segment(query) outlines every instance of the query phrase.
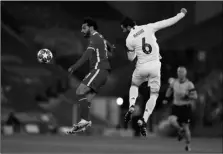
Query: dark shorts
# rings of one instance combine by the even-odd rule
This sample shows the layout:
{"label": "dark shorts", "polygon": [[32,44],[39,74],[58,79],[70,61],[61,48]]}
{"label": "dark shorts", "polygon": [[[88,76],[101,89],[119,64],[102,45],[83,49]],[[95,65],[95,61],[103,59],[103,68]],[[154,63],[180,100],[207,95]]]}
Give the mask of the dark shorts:
{"label": "dark shorts", "polygon": [[87,74],[83,80],[82,83],[94,90],[96,92],[98,92],[100,88],[104,85],[105,85],[106,82],[109,75],[109,71],[104,69],[94,69],[90,71],[91,72]]}
{"label": "dark shorts", "polygon": [[171,115],[173,115],[177,117],[178,119],[179,124],[183,124],[184,123],[186,124],[191,122],[192,112],[192,110],[191,105],[183,105],[181,106],[175,105],[172,106],[172,111]]}

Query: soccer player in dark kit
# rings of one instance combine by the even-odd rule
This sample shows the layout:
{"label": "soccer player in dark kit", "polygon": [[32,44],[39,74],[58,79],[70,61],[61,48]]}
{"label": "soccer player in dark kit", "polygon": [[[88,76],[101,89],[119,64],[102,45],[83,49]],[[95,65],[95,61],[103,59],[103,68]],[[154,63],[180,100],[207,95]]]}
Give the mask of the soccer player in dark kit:
{"label": "soccer player in dark kit", "polygon": [[93,124],[92,123],[89,118],[89,113],[90,105],[91,101],[97,93],[100,88],[105,84],[109,75],[111,68],[108,58],[108,57],[111,53],[111,50],[115,48],[106,40],[104,38],[101,34],[97,32],[98,27],[96,21],[90,18],[85,18],[82,27],[81,32],[85,35],[83,36],[89,40],[89,44],[86,50],[78,61],[67,70],[71,73],[72,73],[76,70],[88,60],[89,60],[90,66],[90,71],[85,77],[80,84],[76,91],[76,94],[80,96],[79,103],[80,118],[81,118],[79,123],[78,124],[74,124],[72,129],[66,133],[74,133],[87,130],[85,129]]}

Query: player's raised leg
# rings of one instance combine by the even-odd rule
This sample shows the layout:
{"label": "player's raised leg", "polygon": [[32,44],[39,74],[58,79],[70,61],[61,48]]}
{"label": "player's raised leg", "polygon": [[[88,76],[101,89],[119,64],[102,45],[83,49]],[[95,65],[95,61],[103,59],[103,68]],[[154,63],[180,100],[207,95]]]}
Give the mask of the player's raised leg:
{"label": "player's raised leg", "polygon": [[137,97],[138,97],[138,88],[142,83],[144,81],[143,78],[142,78],[138,75],[137,74],[137,70],[135,70],[132,76],[132,81],[131,86],[129,92],[129,109],[127,113],[125,115],[125,125],[127,126],[129,121],[131,120],[131,116],[134,111],[134,109]]}
{"label": "player's raised leg", "polygon": [[138,121],[138,125],[140,126],[141,134],[144,136],[148,135],[147,134],[147,122],[155,107],[157,98],[158,98],[159,88],[154,88],[150,87],[151,89],[150,97],[146,104],[144,113],[143,118]]}
{"label": "player's raised leg", "polygon": [[138,86],[137,86],[132,83],[132,84],[129,91],[129,109],[127,113],[125,115],[125,124],[128,125],[128,122],[131,120],[131,116],[134,111],[134,109],[137,97],[138,97]]}
{"label": "player's raised leg", "polygon": [[151,68],[149,72],[151,72],[149,78],[148,85],[150,88],[150,97],[146,104],[144,113],[143,118],[138,120],[138,125],[140,126],[141,134],[144,136],[148,135],[147,134],[147,122],[155,107],[157,99],[159,95],[160,83],[160,71],[161,63],[159,62],[155,62],[154,64],[153,62],[153,67]]}

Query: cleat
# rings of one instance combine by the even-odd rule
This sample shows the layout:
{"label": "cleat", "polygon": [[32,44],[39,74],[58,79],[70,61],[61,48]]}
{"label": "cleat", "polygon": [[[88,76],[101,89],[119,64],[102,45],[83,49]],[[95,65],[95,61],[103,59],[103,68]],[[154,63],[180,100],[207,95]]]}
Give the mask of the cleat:
{"label": "cleat", "polygon": [[67,134],[73,134],[81,132],[83,132],[88,128],[86,127],[91,127],[92,123],[91,121],[82,120],[77,124],[78,125],[74,124],[71,130],[67,131]]}
{"label": "cleat", "polygon": [[125,115],[124,119],[126,127],[127,125],[128,127],[128,123],[131,119],[131,116],[134,111],[134,106],[131,106],[129,109],[129,110]]}
{"label": "cleat", "polygon": [[147,125],[144,120],[145,119],[140,119],[139,121],[138,119],[138,124],[140,128],[141,135],[145,137],[147,136]]}
{"label": "cleat", "polygon": [[77,126],[79,125],[74,124],[72,128],[70,129],[72,130],[68,130],[67,133],[68,134],[75,134],[76,130],[77,131],[81,129]]}
{"label": "cleat", "polygon": [[92,123],[91,121],[81,120],[77,125],[79,128],[80,129],[84,128],[91,127]]}
{"label": "cleat", "polygon": [[81,132],[83,132],[87,129],[85,127],[80,129],[72,131],[67,131],[67,134],[75,134]]}
{"label": "cleat", "polygon": [[186,151],[191,151],[191,147],[188,145],[186,145],[185,148]]}

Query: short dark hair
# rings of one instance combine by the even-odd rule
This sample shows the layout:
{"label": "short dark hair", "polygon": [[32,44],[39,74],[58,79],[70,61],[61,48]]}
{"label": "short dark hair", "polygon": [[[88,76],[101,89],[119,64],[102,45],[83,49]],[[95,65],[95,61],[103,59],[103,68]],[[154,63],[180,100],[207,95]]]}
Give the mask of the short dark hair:
{"label": "short dark hair", "polygon": [[136,22],[130,18],[128,17],[126,17],[122,20],[121,25],[126,28],[129,27],[127,26],[134,27],[136,24]]}
{"label": "short dark hair", "polygon": [[98,28],[98,26],[95,20],[90,17],[86,17],[85,19],[84,17],[84,25],[86,23],[90,28],[90,26],[94,27],[94,30],[97,30]]}

